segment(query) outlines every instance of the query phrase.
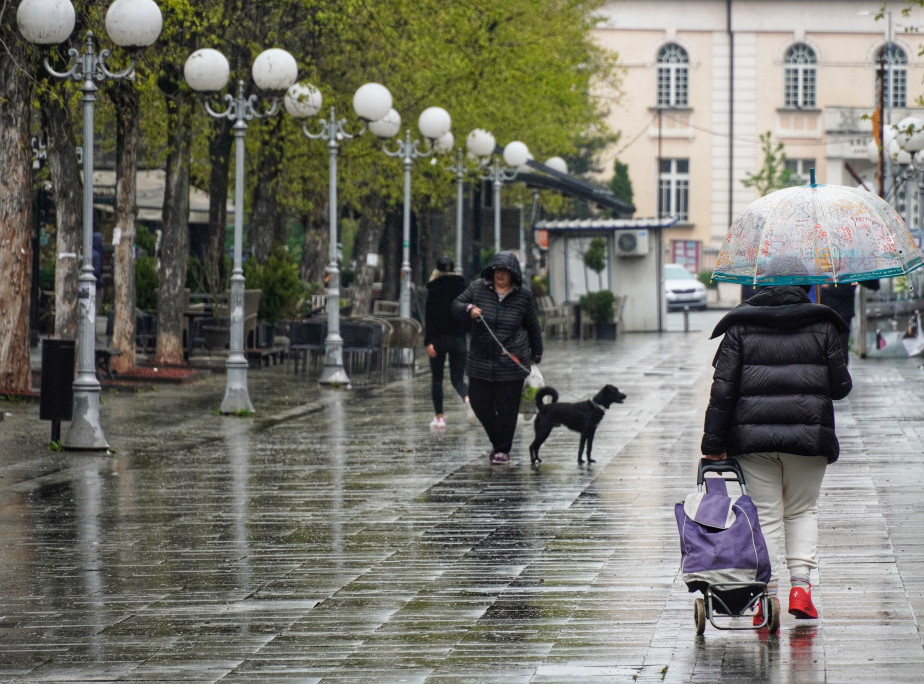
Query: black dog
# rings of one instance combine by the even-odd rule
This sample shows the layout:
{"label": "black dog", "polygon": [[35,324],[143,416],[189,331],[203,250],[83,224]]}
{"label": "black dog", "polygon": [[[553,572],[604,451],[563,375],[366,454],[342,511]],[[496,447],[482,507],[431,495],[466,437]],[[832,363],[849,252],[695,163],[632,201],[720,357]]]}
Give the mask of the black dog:
{"label": "black dog", "polygon": [[[590,400],[573,403],[558,402],[558,393],[553,387],[542,387],[536,395],[536,401],[539,412],[534,422],[535,438],[529,448],[532,464],[540,462],[539,449],[550,434],[553,428],[562,425],[581,435],[577,462],[583,464],[583,454],[586,441],[588,463],[595,462],[591,455],[594,434],[607,409],[612,403],[621,403],[628,397],[612,385],[606,385]],[[553,397],[550,403],[542,403],[545,396]]]}

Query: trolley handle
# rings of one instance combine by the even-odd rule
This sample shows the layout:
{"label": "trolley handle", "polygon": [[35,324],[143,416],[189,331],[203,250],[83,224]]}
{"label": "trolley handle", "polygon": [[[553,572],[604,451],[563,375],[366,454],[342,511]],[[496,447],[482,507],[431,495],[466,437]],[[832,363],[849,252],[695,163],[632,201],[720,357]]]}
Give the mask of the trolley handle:
{"label": "trolley handle", "polygon": [[699,463],[697,479],[697,485],[702,486],[704,482],[706,473],[710,472],[721,473],[730,472],[735,475],[735,479],[743,489],[745,485],[745,479],[740,466],[736,459],[730,458],[719,460],[714,460],[702,458]]}

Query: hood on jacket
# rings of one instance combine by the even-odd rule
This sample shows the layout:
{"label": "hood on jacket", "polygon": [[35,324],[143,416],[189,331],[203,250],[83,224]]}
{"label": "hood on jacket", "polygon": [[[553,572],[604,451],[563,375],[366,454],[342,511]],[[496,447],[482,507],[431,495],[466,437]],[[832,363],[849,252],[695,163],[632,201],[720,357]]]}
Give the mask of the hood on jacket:
{"label": "hood on jacket", "polygon": [[848,332],[849,328],[841,316],[827,306],[811,303],[803,286],[761,286],[754,295],[740,304],[722,318],[713,331],[709,339],[713,339],[725,333],[731,325],[737,323],[765,325],[782,329],[797,329],[816,321],[826,320],[832,323],[839,332]]}
{"label": "hood on jacket", "polygon": [[481,272],[481,277],[489,283],[493,283],[494,273],[495,269],[502,268],[508,270],[512,276],[512,284],[516,287],[522,287],[522,276],[518,259],[512,252],[505,251],[494,255],[488,264]]}
{"label": "hood on jacket", "polygon": [[428,290],[438,287],[443,284],[454,282],[457,280],[464,283],[464,279],[462,275],[454,272],[447,272],[434,269],[431,273],[430,277],[426,286]]}

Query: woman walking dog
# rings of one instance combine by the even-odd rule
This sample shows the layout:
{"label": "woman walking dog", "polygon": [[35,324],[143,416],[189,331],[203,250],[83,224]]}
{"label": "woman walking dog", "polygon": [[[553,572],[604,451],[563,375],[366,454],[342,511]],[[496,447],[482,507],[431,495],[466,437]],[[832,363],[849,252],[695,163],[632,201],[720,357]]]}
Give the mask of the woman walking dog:
{"label": "woman walking dog", "polygon": [[540,363],[543,349],[539,322],[533,295],[522,284],[522,277],[517,257],[509,252],[501,252],[494,256],[481,274],[481,279],[472,282],[452,304],[452,311],[458,320],[472,320],[471,342],[466,363],[466,372],[469,378],[469,395],[472,409],[488,435],[492,446],[490,455],[492,464],[507,464],[514,436],[524,381],[529,373],[529,363]]}

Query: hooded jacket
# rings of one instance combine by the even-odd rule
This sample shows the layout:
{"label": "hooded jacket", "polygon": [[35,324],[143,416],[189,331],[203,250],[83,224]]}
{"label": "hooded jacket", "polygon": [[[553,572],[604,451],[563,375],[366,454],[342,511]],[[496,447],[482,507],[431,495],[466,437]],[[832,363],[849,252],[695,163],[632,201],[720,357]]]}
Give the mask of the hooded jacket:
{"label": "hooded jacket", "polygon": [[425,307],[425,317],[424,346],[433,343],[438,336],[464,336],[469,328],[466,324],[458,320],[452,315],[451,309],[452,301],[466,289],[464,277],[453,272],[434,270],[427,285],[427,295]]}
{"label": "hooded jacket", "polygon": [[848,328],[843,320],[828,307],[812,304],[804,290],[797,286],[761,287],[757,293],[727,314],[716,326],[711,338],[725,334],[712,363],[715,369],[701,447],[704,455],[726,454],[730,458],[743,453],[774,452],[825,457],[829,463],[837,461],[840,446],[836,437],[833,400],[847,396],[853,386],[837,336]]}
{"label": "hooded jacket", "polygon": [[[471,378],[499,382],[523,379],[527,376],[530,362],[539,363],[543,352],[540,327],[535,302],[530,291],[522,286],[522,276],[517,258],[511,252],[502,252],[495,255],[481,274],[481,278],[472,282],[452,304],[453,315],[460,321],[470,320],[469,305],[475,305],[482,310],[482,320],[474,320],[471,325],[471,340],[466,363],[466,374]],[[512,288],[501,301],[493,285],[494,271],[498,268],[509,270],[512,276]],[[524,369],[502,351],[499,343],[492,336],[486,325],[509,352],[518,358]]]}

